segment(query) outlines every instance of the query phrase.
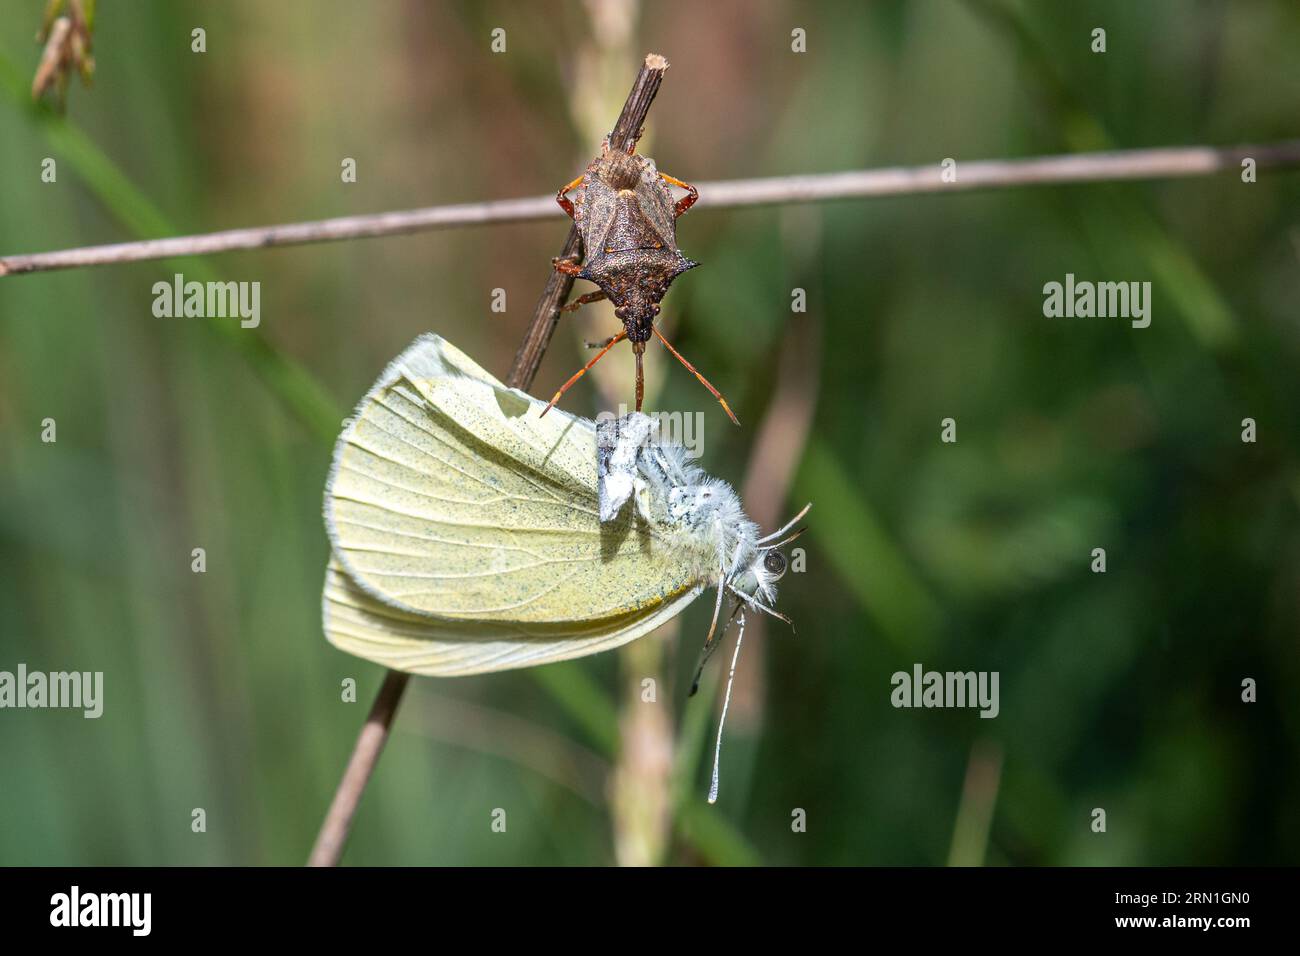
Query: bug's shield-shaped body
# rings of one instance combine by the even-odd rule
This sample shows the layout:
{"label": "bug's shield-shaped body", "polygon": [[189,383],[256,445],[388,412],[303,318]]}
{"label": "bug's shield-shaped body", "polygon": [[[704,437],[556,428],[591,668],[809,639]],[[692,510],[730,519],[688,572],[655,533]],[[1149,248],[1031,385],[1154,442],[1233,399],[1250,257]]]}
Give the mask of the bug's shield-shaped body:
{"label": "bug's shield-shaped body", "polygon": [[651,158],[614,150],[603,150],[585,172],[572,216],[582,235],[586,258],[579,276],[595,283],[614,305],[619,318],[624,320],[629,340],[635,344],[648,342],[659,303],[675,277],[697,265],[678,251],[675,230],[675,201]]}
{"label": "bug's shield-shaped body", "polygon": [[541,418],[544,403],[498,382],[459,350],[435,335],[425,335],[392,362],[359,406],[337,443],[325,498],[325,515],[332,551],[323,594],[324,632],[337,647],[392,668],[435,675],[468,674],[522,667],[591,654],[627,643],[676,615],[707,586],[727,585],[732,574],[719,565],[719,554],[735,557],[742,537],[754,538],[732,491],[686,462],[680,446],[651,445],[638,455],[636,481],[645,487],[644,512],[630,507],[601,522],[596,425],[558,410]]}

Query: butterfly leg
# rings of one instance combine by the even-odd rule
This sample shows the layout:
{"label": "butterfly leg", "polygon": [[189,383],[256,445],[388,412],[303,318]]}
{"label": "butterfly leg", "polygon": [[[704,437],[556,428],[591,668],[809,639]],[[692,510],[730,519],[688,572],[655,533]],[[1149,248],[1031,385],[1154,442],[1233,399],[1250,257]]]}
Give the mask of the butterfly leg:
{"label": "butterfly leg", "polygon": [[719,630],[716,626],[723,599],[723,590],[720,586],[718,593],[713,625],[705,642],[701,649],[691,687],[688,696],[694,696],[698,691],[704,667],[709,659],[721,644],[723,635],[741,606],[738,602],[725,626]]}
{"label": "butterfly leg", "polygon": [[660,172],[660,178],[672,185],[688,190],[688,195],[677,201],[674,211],[674,219],[678,218],[694,205],[699,197],[698,189],[690,184],[684,182],[664,173]]}
{"label": "butterfly leg", "polygon": [[712,622],[704,644],[701,650],[692,686],[688,696],[692,696],[697,692],[705,664],[721,642],[723,634],[743,605],[738,601],[733,609],[727,624],[720,632],[717,627],[724,598],[724,583],[734,577],[740,568],[742,551],[741,541],[737,543],[730,562],[727,561],[725,550],[719,545],[718,554],[719,566],[721,574]]}
{"label": "butterfly leg", "polygon": [[792,619],[780,612],[743,593],[728,585],[728,589],[741,600],[750,606],[769,615],[781,620],[790,626],[793,632],[796,629]]}

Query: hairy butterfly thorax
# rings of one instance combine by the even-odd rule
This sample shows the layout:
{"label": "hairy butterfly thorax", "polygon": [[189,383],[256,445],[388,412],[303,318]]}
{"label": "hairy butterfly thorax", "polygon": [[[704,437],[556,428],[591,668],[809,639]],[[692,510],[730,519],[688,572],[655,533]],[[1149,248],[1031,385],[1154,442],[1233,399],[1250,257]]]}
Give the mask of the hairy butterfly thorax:
{"label": "hairy butterfly thorax", "polygon": [[713,650],[718,615],[727,595],[735,600],[737,611],[742,605],[787,620],[773,609],[776,582],[785,574],[787,563],[780,549],[794,537],[787,535],[808,509],[774,533],[762,537],[756,524],[747,517],[737,494],[726,481],[711,477],[691,461],[681,444],[660,441],[656,420],[639,412],[597,423],[597,469],[599,516],[602,523],[615,521],[630,498],[641,519],[679,533],[700,563],[700,577],[718,589],[713,625],[706,640],[705,657]]}

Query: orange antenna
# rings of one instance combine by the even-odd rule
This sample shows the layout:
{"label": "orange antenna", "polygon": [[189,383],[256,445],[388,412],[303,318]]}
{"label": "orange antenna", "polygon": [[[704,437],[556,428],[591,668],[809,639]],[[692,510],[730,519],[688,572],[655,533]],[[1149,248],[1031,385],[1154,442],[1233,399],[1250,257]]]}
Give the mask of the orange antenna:
{"label": "orange antenna", "polygon": [[616,344],[626,337],[626,330],[615,335],[601,350],[598,354],[568,380],[555,394],[539,417],[543,417],[558,401],[567,390],[574,384],[589,370]]}
{"label": "orange antenna", "polygon": [[733,423],[739,426],[740,423],[730,408],[726,400],[713,385],[688,361],[672,346],[662,334],[657,327],[652,326],[655,334],[669,351],[694,375],[719,402]]}

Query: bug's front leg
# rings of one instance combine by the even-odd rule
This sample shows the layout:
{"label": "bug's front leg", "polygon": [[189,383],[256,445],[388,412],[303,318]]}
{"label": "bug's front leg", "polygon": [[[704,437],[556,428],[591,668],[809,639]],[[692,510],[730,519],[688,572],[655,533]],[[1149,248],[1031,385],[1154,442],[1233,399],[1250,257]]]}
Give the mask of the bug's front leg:
{"label": "bug's front leg", "polygon": [[678,218],[694,205],[699,197],[698,190],[692,185],[661,172],[659,174],[661,179],[670,184],[688,190],[688,195],[677,201],[674,211],[674,218]]}
{"label": "bug's front leg", "polygon": [[577,277],[582,270],[582,268],[576,256],[562,258],[556,257],[552,259],[553,267],[556,271],[569,276]]}
{"label": "bug's front leg", "polygon": [[556,197],[556,201],[570,218],[575,218],[575,209],[573,203],[567,197],[567,193],[577,188],[582,182],[585,174],[576,178],[558,191]]}
{"label": "bug's front leg", "polygon": [[595,291],[582,295],[560,308],[558,312],[566,312],[575,311],[583,305],[602,300],[606,298],[606,293],[602,290]]}

